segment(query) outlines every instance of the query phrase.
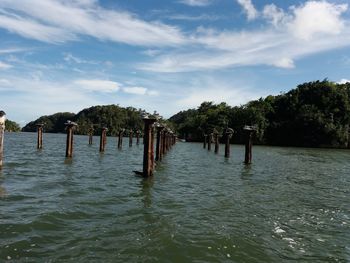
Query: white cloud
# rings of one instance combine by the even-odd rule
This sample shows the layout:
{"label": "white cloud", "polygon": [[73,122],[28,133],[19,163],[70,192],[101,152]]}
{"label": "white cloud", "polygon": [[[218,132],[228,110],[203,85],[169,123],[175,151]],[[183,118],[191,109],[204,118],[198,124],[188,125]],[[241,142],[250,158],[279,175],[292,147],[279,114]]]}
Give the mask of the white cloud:
{"label": "white cloud", "polygon": [[[350,21],[341,16],[346,9],[346,5],[338,5],[323,1],[320,2],[310,1],[293,8],[287,13],[275,7],[270,6],[265,9],[265,17],[272,21],[274,26],[267,25],[266,27],[253,30],[231,31],[221,31],[212,29],[200,28],[198,29],[193,41],[202,48],[190,48],[186,51],[175,51],[160,55],[149,62],[138,65],[139,69],[157,72],[181,72],[207,70],[213,70],[232,67],[236,67],[256,65],[270,65],[287,69],[294,68],[296,60],[309,55],[339,48],[350,46],[350,26],[342,26],[345,25],[350,25]],[[304,15],[309,12],[311,17],[321,20],[319,24],[324,25],[321,29],[318,24],[305,22],[306,26],[303,32],[302,19],[308,20]]]}
{"label": "white cloud", "polygon": [[106,92],[117,92],[120,88],[121,84],[117,82],[107,80],[91,79],[82,79],[74,81],[74,85],[75,84],[79,85],[81,88],[91,91]]}
{"label": "white cloud", "polygon": [[211,2],[208,0],[182,0],[178,2],[191,6],[206,6],[210,4]]}
{"label": "white cloud", "polygon": [[251,0],[237,0],[238,4],[240,4],[244,10],[247,16],[248,21],[249,20],[253,20],[258,17],[258,12],[254,6]]}
{"label": "white cloud", "polygon": [[344,79],[342,79],[336,83],[340,84],[343,84],[350,83],[350,80],[348,79],[343,78]]}
{"label": "white cloud", "polygon": [[167,19],[176,20],[193,21],[202,21],[200,20],[209,21],[214,21],[218,20],[222,18],[221,16],[205,14],[197,15],[197,16],[182,14],[176,14],[174,15],[169,15],[166,17]]}
{"label": "white cloud", "polygon": [[139,95],[145,95],[147,91],[147,88],[141,87],[124,87],[123,90],[126,94],[127,93]]}
{"label": "white cloud", "polygon": [[347,4],[343,4],[339,5],[331,3],[324,1],[308,1],[302,6],[298,7],[294,7],[294,20],[289,24],[289,28],[292,33],[297,37],[303,39],[308,40],[317,34],[328,35],[337,35],[343,30],[344,26],[344,21],[340,18],[341,14],[347,10],[348,6]]}
{"label": "white cloud", "polygon": [[2,0],[0,3],[0,27],[4,28],[21,36],[51,43],[60,43],[72,40],[77,40],[80,35],[85,35],[97,38],[97,39],[124,43],[133,45],[156,46],[173,46],[185,43],[185,38],[179,29],[173,26],[166,25],[159,22],[148,22],[140,19],[130,13],[106,9],[99,6],[97,1],[92,1],[88,0],[82,1],[50,0]]}
{"label": "white cloud", "polygon": [[6,86],[10,85],[10,81],[6,79],[0,79],[0,86]]}
{"label": "white cloud", "polygon": [[67,62],[71,63],[71,62],[79,64],[98,64],[98,62],[94,61],[89,61],[75,56],[70,53],[65,53],[62,55],[64,55],[63,59]]}
{"label": "white cloud", "polygon": [[8,64],[5,63],[0,61],[0,70],[3,70],[7,69],[12,68],[12,65]]}

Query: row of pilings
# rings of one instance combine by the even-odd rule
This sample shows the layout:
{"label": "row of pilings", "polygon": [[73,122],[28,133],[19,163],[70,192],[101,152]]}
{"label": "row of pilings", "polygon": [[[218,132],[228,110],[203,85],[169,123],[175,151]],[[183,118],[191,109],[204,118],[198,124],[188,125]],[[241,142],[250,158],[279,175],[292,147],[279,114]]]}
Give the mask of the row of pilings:
{"label": "row of pilings", "polygon": [[[144,145],[143,158],[143,168],[142,172],[134,172],[145,177],[149,177],[153,175],[156,166],[156,162],[161,162],[164,156],[172,147],[176,142],[177,138],[173,131],[163,125],[154,118],[150,118],[147,116],[143,118],[144,124],[144,128],[143,141]],[[68,120],[65,124],[67,136],[66,139],[66,150],[65,154],[66,158],[73,158],[73,145],[74,131],[78,125],[74,122]],[[3,164],[3,145],[5,126],[5,119],[6,117],[4,112],[0,110],[0,169]],[[102,127],[101,129],[99,151],[101,153],[105,152],[105,147],[107,143],[107,135],[108,127]],[[35,126],[37,126],[37,149],[40,150],[43,148],[43,132],[44,124],[40,123]],[[123,138],[126,129],[121,129],[118,134],[118,140],[117,145],[120,150],[122,148]],[[91,127],[88,132],[89,141],[88,142],[90,146],[93,142],[94,129]],[[129,137],[129,147],[132,147],[133,141],[134,131],[130,130],[128,135]],[[136,136],[136,144],[139,145],[142,132],[138,130],[135,132]],[[154,148],[155,143],[156,144],[155,151]],[[156,136],[156,143],[154,142]]]}
{"label": "row of pilings", "polygon": [[[215,129],[211,130],[210,132],[206,133],[203,134],[204,139],[203,140],[203,148],[206,149],[207,147],[208,151],[211,151],[212,147],[212,143],[214,143],[215,147],[214,151],[217,155],[219,152],[219,138],[223,136],[225,143],[225,158],[230,158],[230,141],[235,131],[231,128],[226,128],[221,136],[220,136],[219,132]],[[247,164],[251,164],[252,160],[252,143],[253,135],[256,131],[256,127],[252,126],[247,126],[247,125],[243,127],[243,129],[245,133],[245,150],[244,163]]]}

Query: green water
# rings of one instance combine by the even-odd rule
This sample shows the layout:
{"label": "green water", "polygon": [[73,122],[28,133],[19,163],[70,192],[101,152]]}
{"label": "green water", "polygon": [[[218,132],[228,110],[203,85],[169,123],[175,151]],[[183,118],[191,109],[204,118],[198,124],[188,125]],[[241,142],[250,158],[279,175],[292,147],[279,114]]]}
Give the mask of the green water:
{"label": "green water", "polygon": [[105,155],[98,154],[98,138],[94,137],[94,145],[89,147],[87,137],[75,135],[74,156],[72,161],[65,160],[65,135],[44,134],[44,150],[36,151],[36,134],[32,133],[5,134],[5,165],[0,173],[0,262],[350,262],[350,150],[281,148],[254,146],[253,151],[253,163],[250,167],[243,164],[244,150],[243,146],[231,145],[231,159],[224,159],[222,144],[219,156],[203,149],[201,144],[179,143],[168,153],[151,180],[147,180],[134,176],[132,170],[142,170],[142,145],[129,148],[126,137],[122,150],[116,150],[116,138],[108,138]]}

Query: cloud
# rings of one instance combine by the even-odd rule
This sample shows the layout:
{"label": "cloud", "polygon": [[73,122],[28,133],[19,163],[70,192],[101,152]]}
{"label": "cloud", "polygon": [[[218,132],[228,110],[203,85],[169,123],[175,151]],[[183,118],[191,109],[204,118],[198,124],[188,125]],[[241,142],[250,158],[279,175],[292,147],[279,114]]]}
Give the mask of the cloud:
{"label": "cloud", "polygon": [[341,14],[347,10],[348,6],[347,4],[339,4],[341,5],[334,4],[324,1],[308,1],[304,6],[293,8],[294,14],[294,20],[289,24],[289,28],[292,33],[297,37],[303,39],[308,40],[317,34],[328,35],[336,35],[340,33],[344,28],[344,21],[340,18]]}
{"label": "cloud", "polygon": [[0,3],[0,27],[24,37],[50,43],[61,43],[74,40],[78,40],[81,35],[93,37],[102,40],[124,43],[132,45],[151,46],[172,46],[184,44],[185,38],[179,29],[174,26],[170,26],[159,22],[149,22],[139,19],[135,15],[125,12],[106,9],[100,6],[97,1],[85,0],[86,1],[46,0],[2,0]]}
{"label": "cloud", "polygon": [[249,20],[253,20],[258,17],[258,12],[255,8],[251,0],[237,0],[238,4],[240,4],[244,10],[247,16],[248,21]]}
{"label": "cloud", "polygon": [[0,70],[4,70],[14,67],[12,65],[8,64],[5,63],[0,61]]}
{"label": "cloud", "polygon": [[205,14],[197,15],[197,16],[182,14],[177,14],[173,15],[170,15],[166,17],[167,19],[174,20],[194,21],[214,21],[218,20],[222,18],[221,16]]}
{"label": "cloud", "polygon": [[98,62],[85,60],[81,58],[74,56],[70,53],[63,53],[64,57],[63,59],[67,62],[71,63],[72,62],[78,64],[98,64]]}
{"label": "cloud", "polygon": [[191,6],[206,6],[211,4],[211,1],[207,0],[183,0],[179,1],[180,3]]}
{"label": "cloud", "polygon": [[107,92],[107,93],[112,92],[116,92],[120,89],[121,85],[120,83],[112,81],[107,80],[91,79],[82,79],[74,81],[74,84],[76,84],[80,86],[80,87],[90,91]]}
{"label": "cloud", "polygon": [[147,88],[141,87],[124,87],[123,90],[126,94],[127,93],[139,95],[145,95],[147,91]]}
{"label": "cloud", "polygon": [[[262,28],[252,30],[232,31],[222,31],[209,28],[199,28],[193,37],[193,41],[197,44],[197,48],[189,47],[187,51],[177,50],[160,55],[147,62],[139,63],[138,69],[156,72],[182,72],[212,70],[257,65],[268,65],[288,69],[295,68],[295,60],[314,54],[343,47],[350,46],[350,25],[350,21],[341,16],[348,6],[334,4],[324,1],[317,2],[309,1],[304,4],[291,8],[286,12],[274,6],[270,5],[264,8],[264,17],[271,22]],[[319,24],[307,21],[305,13],[317,20],[321,20]],[[304,29],[301,21],[306,21]]]}
{"label": "cloud", "polygon": [[338,84],[343,84],[350,83],[350,80],[348,79],[343,78],[342,80],[341,78],[341,80],[336,83]]}

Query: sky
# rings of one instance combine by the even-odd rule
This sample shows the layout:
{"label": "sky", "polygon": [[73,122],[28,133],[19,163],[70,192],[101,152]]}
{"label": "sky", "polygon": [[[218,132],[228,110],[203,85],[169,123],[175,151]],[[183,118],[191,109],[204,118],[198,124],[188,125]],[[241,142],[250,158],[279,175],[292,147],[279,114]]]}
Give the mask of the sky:
{"label": "sky", "polygon": [[350,8],[347,0],[302,1],[298,0],[40,0],[0,0],[0,109],[6,112],[8,118],[17,122],[22,126],[38,117],[59,112],[78,112],[84,108],[99,105],[117,104],[124,107],[131,106],[152,112],[156,109],[163,117],[169,117],[179,111],[197,107],[204,101],[225,102],[232,106],[241,105],[251,100],[288,91],[305,82],[326,79],[341,83],[350,79]]}

